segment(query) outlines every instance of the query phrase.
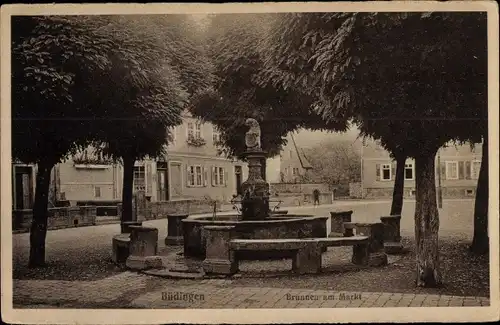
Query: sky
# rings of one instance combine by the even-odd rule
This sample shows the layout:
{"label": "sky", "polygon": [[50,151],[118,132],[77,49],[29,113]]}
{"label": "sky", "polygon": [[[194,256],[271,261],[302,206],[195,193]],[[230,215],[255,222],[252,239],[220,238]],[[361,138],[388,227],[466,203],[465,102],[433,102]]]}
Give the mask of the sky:
{"label": "sky", "polygon": [[317,145],[323,141],[328,140],[348,141],[355,142],[359,132],[356,128],[353,127],[344,133],[337,133],[321,131],[317,131],[301,130],[293,135],[297,146],[304,148],[308,148],[313,147]]}

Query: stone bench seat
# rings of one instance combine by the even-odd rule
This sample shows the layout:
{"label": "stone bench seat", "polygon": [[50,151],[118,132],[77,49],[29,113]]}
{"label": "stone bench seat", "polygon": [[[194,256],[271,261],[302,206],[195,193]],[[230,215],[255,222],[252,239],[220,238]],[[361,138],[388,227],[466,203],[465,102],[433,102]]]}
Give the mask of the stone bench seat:
{"label": "stone bench seat", "polygon": [[113,236],[112,241],[112,259],[114,263],[121,264],[125,263],[129,255],[130,249],[130,233],[124,233]]}
{"label": "stone bench seat", "polygon": [[352,236],[350,237],[313,238],[299,239],[233,239],[230,243],[230,248],[233,250],[295,250],[303,248],[308,245],[315,244],[323,247],[350,246],[360,244],[368,244],[369,236]]}
{"label": "stone bench seat", "polygon": [[[234,239],[229,242],[229,250],[233,252],[241,250],[252,251],[265,251],[278,250],[293,251],[292,260],[292,270],[299,274],[315,274],[321,272],[322,253],[324,252],[326,247],[353,246],[353,256],[352,261],[356,264],[366,264],[368,257],[369,236],[353,236],[352,237],[320,238],[292,239]],[[235,254],[231,254],[235,266],[232,268],[237,270],[239,262]]]}

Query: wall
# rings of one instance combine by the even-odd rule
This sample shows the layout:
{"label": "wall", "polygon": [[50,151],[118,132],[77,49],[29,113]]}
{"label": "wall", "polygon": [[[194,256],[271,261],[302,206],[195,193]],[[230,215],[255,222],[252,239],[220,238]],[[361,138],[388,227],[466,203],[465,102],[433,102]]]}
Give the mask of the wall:
{"label": "wall", "polygon": [[[100,168],[91,168],[87,167],[83,168],[76,168],[72,160],[67,161],[67,162],[59,164],[56,169],[58,174],[59,182],[59,192],[64,193],[66,200],[74,201],[81,200],[111,200],[115,199],[114,194],[114,176],[115,168],[111,165],[107,165]],[[100,197],[95,197],[95,187],[100,187]]]}
{"label": "wall", "polygon": [[[79,207],[72,207],[50,208],[48,210],[47,229],[51,230],[65,228],[96,225],[96,206],[81,206]],[[31,228],[32,214],[32,209],[27,209],[25,210],[13,210],[12,217],[12,230],[18,232],[27,232]]]}
{"label": "wall", "polygon": [[[213,213],[213,203],[208,201],[198,200],[177,200],[179,201],[159,202],[152,202],[147,204],[148,208],[148,212],[144,213],[146,219],[157,219],[166,218],[168,214],[183,213],[190,214],[194,214]],[[217,212],[223,211],[223,206],[219,203],[217,203],[216,208]]]}
{"label": "wall", "polygon": [[[170,190],[173,200],[184,199],[190,199],[208,197],[214,200],[229,202],[232,198],[233,194],[236,194],[236,186],[235,165],[239,165],[223,158],[197,157],[181,156],[172,154],[169,160],[170,166],[169,179],[171,180],[170,185]],[[201,187],[193,187],[188,185],[188,171],[187,169],[190,165],[203,167],[203,175],[206,179]],[[213,176],[212,167],[220,167],[224,168],[225,174],[225,185],[216,185],[213,181]],[[247,171],[246,164],[241,163],[243,173],[242,176],[242,182],[246,180]],[[180,172],[172,166],[180,163]],[[180,188],[174,188],[178,183],[182,184]]]}
{"label": "wall", "polygon": [[[281,194],[271,196],[270,201],[270,207],[271,211],[277,204],[278,206],[278,200],[283,202],[279,203],[280,208],[284,207],[288,207],[309,205],[313,205],[314,201],[312,193],[310,194],[285,193],[284,193],[279,193]],[[320,193],[320,204],[333,204],[333,197],[332,193]]]}
{"label": "wall", "polygon": [[266,164],[266,181],[269,183],[276,183],[280,182],[281,163],[281,159],[279,155],[275,157],[267,159]]}
{"label": "wall", "polygon": [[[282,181],[287,182],[292,182],[299,179],[301,175],[302,176],[306,174],[306,170],[302,166],[298,153],[291,135],[290,133],[287,137],[287,144],[285,145],[280,153],[280,171],[283,176]],[[298,168],[298,175],[293,175],[293,168]],[[280,179],[281,182],[281,176]]]}
{"label": "wall", "polygon": [[328,184],[303,183],[270,183],[271,192],[276,193],[274,192],[281,193],[296,193],[311,194],[316,188],[322,193],[331,193]]}

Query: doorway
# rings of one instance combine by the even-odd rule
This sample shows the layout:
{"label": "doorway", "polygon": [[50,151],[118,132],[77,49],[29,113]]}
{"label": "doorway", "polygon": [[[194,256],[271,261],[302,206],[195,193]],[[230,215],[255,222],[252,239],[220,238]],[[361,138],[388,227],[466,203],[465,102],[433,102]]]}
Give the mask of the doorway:
{"label": "doorway", "polygon": [[237,195],[242,195],[242,190],[241,186],[242,182],[242,167],[240,166],[235,166],[235,173],[236,187],[236,191]]}
{"label": "doorway", "polygon": [[14,206],[16,210],[27,209],[31,209],[33,204],[33,184],[32,180],[33,174],[33,167],[14,166],[14,174],[15,179],[14,190]]}
{"label": "doorway", "polygon": [[169,196],[168,195],[168,167],[166,162],[157,162],[157,200],[160,201],[167,201]]}

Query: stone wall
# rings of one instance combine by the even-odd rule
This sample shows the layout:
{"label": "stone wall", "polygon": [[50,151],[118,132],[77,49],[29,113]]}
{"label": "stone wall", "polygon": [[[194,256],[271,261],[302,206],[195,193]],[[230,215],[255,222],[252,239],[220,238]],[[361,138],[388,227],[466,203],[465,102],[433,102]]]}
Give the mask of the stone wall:
{"label": "stone wall", "polygon": [[277,194],[287,193],[312,194],[315,189],[318,189],[322,193],[331,193],[327,184],[305,183],[270,183],[271,193],[279,193]]}
{"label": "stone wall", "polygon": [[362,198],[363,196],[361,184],[361,182],[358,182],[354,183],[349,183],[349,197],[354,198]]}
{"label": "stone wall", "polygon": [[[78,207],[70,207],[48,208],[48,217],[47,226],[49,230],[74,227],[96,225],[96,206],[80,206]],[[13,210],[12,217],[12,227],[14,231],[29,231],[33,214],[31,209],[24,210]]]}
{"label": "stone wall", "polygon": [[[154,202],[148,202],[148,211],[143,214],[146,220],[166,218],[168,214],[180,213],[193,214],[197,214],[212,213],[214,208],[213,203],[203,200],[174,200],[176,201]],[[223,211],[222,203],[216,202],[216,208],[217,212]]]}
{"label": "stone wall", "polygon": [[[278,195],[274,195],[271,197],[270,208],[273,209],[278,203],[277,201],[281,200],[280,207],[304,206],[305,205],[313,205],[314,201],[312,193],[310,194],[281,193]],[[332,193],[321,193],[319,199],[321,204],[332,204],[333,200]]]}
{"label": "stone wall", "polygon": [[[442,187],[442,195],[444,199],[461,198],[475,198],[476,188],[475,186],[462,186],[458,187]],[[364,198],[380,198],[391,199],[393,192],[393,188],[364,188],[364,194],[365,194]],[[404,198],[413,199],[415,198],[415,188],[404,188]],[[436,190],[437,193],[437,187]]]}

